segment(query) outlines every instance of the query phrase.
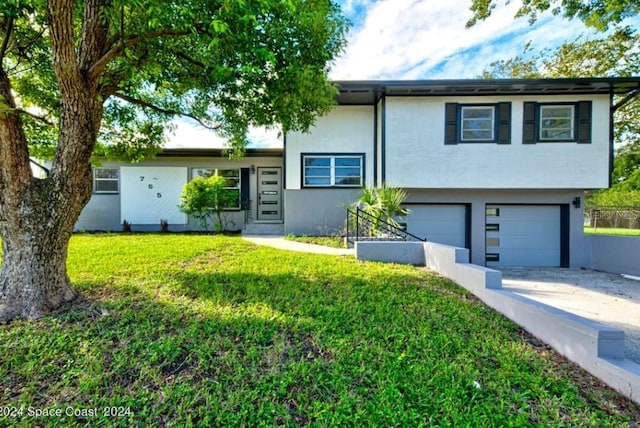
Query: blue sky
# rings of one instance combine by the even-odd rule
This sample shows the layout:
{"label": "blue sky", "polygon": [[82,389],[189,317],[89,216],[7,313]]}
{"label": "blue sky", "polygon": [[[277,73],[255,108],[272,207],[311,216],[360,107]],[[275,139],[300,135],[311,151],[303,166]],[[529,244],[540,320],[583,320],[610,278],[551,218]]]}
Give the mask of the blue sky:
{"label": "blue sky", "polygon": [[[577,20],[571,21],[548,14],[541,16],[536,24],[531,27],[526,18],[514,19],[519,0],[509,5],[497,7],[490,18],[469,29],[464,25],[471,16],[469,9],[472,0],[337,0],[344,13],[352,23],[346,48],[341,56],[335,60],[329,77],[336,80],[399,79],[452,79],[475,78],[493,61],[510,59],[521,53],[529,41],[535,50],[555,46],[583,34],[588,37],[594,33]],[[221,147],[224,142],[209,131],[179,120],[175,133],[170,138],[169,147]],[[254,129],[250,135],[251,147],[270,147],[283,145],[277,136],[277,131]]]}
{"label": "blue sky", "polygon": [[532,42],[534,49],[557,46],[582,34],[588,37],[594,33],[577,20],[570,21],[547,14],[541,15],[537,23],[531,26],[526,18],[514,19],[519,1],[497,7],[490,18],[469,29],[465,29],[465,24],[472,14],[469,9],[472,0],[339,0],[342,10],[353,24],[348,36],[348,45],[342,56],[336,60],[330,77],[337,80],[386,79],[444,79],[475,78],[493,61],[510,59],[521,53],[528,42]]}

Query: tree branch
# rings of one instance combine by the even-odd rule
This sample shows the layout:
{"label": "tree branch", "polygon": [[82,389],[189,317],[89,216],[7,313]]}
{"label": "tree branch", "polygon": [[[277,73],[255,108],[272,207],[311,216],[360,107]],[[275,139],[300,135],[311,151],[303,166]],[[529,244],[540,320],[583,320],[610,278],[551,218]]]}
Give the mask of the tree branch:
{"label": "tree branch", "polygon": [[9,111],[13,111],[17,113],[26,115],[43,123],[49,126],[53,126],[55,125],[52,121],[47,120],[45,116],[40,116],[23,109],[17,108],[13,108],[15,109],[9,109]]}
{"label": "tree branch", "polygon": [[202,62],[195,59],[180,51],[176,50],[172,50],[172,52],[175,56],[184,60],[203,69],[207,69],[208,67]]}
{"label": "tree branch", "polygon": [[167,109],[160,107],[142,100],[137,99],[124,94],[115,92],[112,95],[123,100],[136,105],[149,109],[153,110],[157,112],[169,115],[177,115],[187,117],[196,121],[202,126],[207,129],[212,130],[216,130],[220,128],[220,125],[211,126],[207,124],[201,119],[191,114],[175,110]]}
{"label": "tree branch", "polygon": [[13,24],[14,22],[12,17],[5,18],[6,29],[2,44],[0,47],[0,67],[2,67],[2,61],[7,51],[13,29]]}
{"label": "tree branch", "polygon": [[125,49],[135,46],[143,40],[148,39],[157,38],[165,36],[182,36],[190,34],[192,31],[166,29],[164,30],[159,30],[142,35],[137,35],[130,38],[115,46],[108,51],[91,66],[89,70],[89,77],[93,79],[100,75],[104,70],[107,64],[112,60],[123,53]]}

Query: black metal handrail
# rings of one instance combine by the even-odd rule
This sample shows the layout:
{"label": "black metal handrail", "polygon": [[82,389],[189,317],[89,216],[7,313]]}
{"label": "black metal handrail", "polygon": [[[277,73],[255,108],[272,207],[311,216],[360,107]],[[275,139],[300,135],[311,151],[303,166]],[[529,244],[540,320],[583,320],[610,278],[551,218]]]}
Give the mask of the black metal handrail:
{"label": "black metal handrail", "polygon": [[352,208],[347,208],[347,222],[346,239],[349,244],[353,244],[357,241],[412,241],[423,242],[427,239],[421,238],[402,229],[395,225],[374,216],[364,211],[357,206],[354,211]]}

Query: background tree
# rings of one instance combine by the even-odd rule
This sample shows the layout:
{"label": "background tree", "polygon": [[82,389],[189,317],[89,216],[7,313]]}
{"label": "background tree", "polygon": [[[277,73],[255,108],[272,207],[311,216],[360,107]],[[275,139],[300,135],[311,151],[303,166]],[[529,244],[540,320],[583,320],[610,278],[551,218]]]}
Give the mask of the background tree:
{"label": "background tree", "polygon": [[213,175],[209,177],[195,177],[183,187],[179,209],[186,214],[199,220],[203,229],[208,230],[208,225],[211,224],[216,232],[222,232],[226,230],[228,225],[224,215],[226,208],[237,204],[238,198],[238,192],[227,188],[227,181],[224,177]]}
{"label": "background tree", "polygon": [[[571,77],[623,77],[640,75],[640,35],[633,29],[626,27],[616,29],[608,34],[592,39],[581,37],[553,49],[534,50],[531,45],[527,46],[522,54],[514,58],[492,63],[481,75],[485,78],[537,78],[548,77],[552,78]],[[591,193],[587,194],[587,203],[591,205],[617,205],[636,206],[640,200],[640,95],[636,97],[616,112],[614,116],[614,139],[616,147],[612,177],[612,188]]]}
{"label": "background tree", "polygon": [[[640,13],[640,3],[636,0],[522,0],[515,17],[528,17],[531,23],[535,22],[539,14],[550,10],[554,15],[561,15],[569,19],[577,18],[581,20],[587,25],[602,31],[607,30],[610,25],[619,23],[626,18]],[[473,26],[479,21],[487,19],[498,4],[509,4],[512,0],[472,0],[470,9],[473,13],[473,17],[467,22],[467,27]]]}
{"label": "background tree", "polygon": [[[227,136],[234,151],[243,151],[247,126],[279,124],[284,131],[308,129],[315,117],[331,108],[336,89],[327,80],[328,64],[343,48],[346,23],[337,5],[329,0],[9,0],[0,2],[0,235],[2,239],[3,258],[0,273],[0,321],[20,317],[38,317],[77,297],[66,273],[66,252],[76,219],[92,194],[92,176],[90,159],[95,150],[137,161],[155,152],[163,142],[164,128],[175,115],[187,116]],[[43,179],[32,178],[28,156],[47,154],[53,158],[49,176]]]}

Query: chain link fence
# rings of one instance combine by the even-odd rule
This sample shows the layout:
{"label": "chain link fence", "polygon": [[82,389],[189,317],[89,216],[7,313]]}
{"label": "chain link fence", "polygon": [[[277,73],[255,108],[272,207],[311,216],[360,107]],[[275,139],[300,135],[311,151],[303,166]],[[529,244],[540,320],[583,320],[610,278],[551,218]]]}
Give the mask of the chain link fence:
{"label": "chain link fence", "polygon": [[634,229],[640,229],[640,207],[622,207],[600,206],[598,207],[585,207],[584,214],[584,222],[585,226],[596,228],[611,228]]}

